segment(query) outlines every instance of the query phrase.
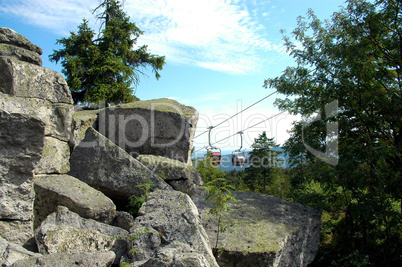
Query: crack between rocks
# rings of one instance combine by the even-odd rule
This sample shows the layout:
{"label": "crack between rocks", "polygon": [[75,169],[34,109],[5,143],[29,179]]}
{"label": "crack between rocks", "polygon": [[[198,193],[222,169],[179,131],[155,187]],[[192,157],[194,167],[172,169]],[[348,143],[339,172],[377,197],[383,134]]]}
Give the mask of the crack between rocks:
{"label": "crack between rocks", "polygon": [[0,218],[0,221],[9,222],[30,222],[31,220],[14,219],[7,218]]}

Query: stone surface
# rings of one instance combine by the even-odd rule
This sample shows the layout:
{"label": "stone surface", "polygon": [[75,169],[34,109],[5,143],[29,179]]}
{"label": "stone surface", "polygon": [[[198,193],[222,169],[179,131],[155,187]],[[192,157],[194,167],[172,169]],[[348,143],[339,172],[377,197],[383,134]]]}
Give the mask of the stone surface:
{"label": "stone surface", "polygon": [[70,254],[72,253],[60,253],[47,255],[40,257],[33,257],[26,259],[20,260],[16,262],[11,266],[15,267],[37,266],[46,267],[61,267],[72,266],[91,267],[95,266],[104,267],[112,266],[115,258],[115,254],[111,250],[106,252],[80,253]]}
{"label": "stone surface", "polygon": [[198,118],[198,112],[192,107],[182,105],[176,101],[169,99],[157,99],[146,101],[138,101],[122,105],[106,108],[99,113],[99,131],[113,142],[129,153],[148,154],[161,156],[181,161],[187,163],[191,164],[191,153],[192,143]]}
{"label": "stone surface", "polygon": [[31,251],[37,251],[36,243],[34,239],[33,224],[32,220],[26,220],[28,221],[20,220],[0,220],[0,237],[2,237],[9,242],[13,243],[18,244]]}
{"label": "stone surface", "polygon": [[38,257],[41,256],[41,255],[27,250],[20,245],[9,242],[1,237],[0,238],[0,266],[9,266],[15,262],[19,260],[28,258],[34,256]]}
{"label": "stone surface", "polygon": [[62,224],[71,226],[77,229],[86,230],[91,230],[96,231],[102,234],[107,235],[112,237],[118,235],[127,235],[128,231],[118,227],[96,221],[92,219],[87,219],[82,217],[78,214],[69,210],[67,207],[61,206],[56,207],[56,211],[47,216],[47,217],[43,223],[48,224],[62,225]]}
{"label": "stone surface", "polygon": [[[307,266],[314,258],[317,252],[320,236],[321,218],[318,212],[309,207],[264,194],[245,192],[232,192],[239,203],[230,203],[231,210],[223,217],[222,222],[229,228],[225,233],[221,233],[218,243],[218,249],[222,251],[217,260],[220,266]],[[210,206],[205,203],[205,196],[196,196],[193,200],[201,215],[202,222],[212,244],[216,242],[217,219],[208,213]]]}
{"label": "stone surface", "polygon": [[17,59],[21,61],[23,61],[34,64],[38,66],[42,66],[42,61],[40,56],[38,53],[30,51],[26,49],[22,48],[12,45],[1,43],[0,44],[0,57],[12,57]]}
{"label": "stone surface", "polygon": [[127,204],[128,198],[132,195],[141,195],[144,193],[136,186],[145,183],[153,183],[152,190],[161,189],[171,190],[171,187],[159,177],[124,151],[91,127],[87,130],[85,139],[75,148],[71,156],[71,169],[70,174],[75,177],[106,194],[109,197],[117,201],[121,201]]}
{"label": "stone surface", "polygon": [[45,174],[50,173],[57,174],[55,173],[62,174],[67,173],[70,169],[70,165],[68,160],[65,160],[70,158],[70,148],[68,143],[52,137],[44,137],[44,146],[41,160],[38,163],[35,167],[35,174]]}
{"label": "stone surface", "polygon": [[73,115],[72,130],[75,141],[74,145],[78,145],[80,141],[82,141],[85,137],[86,130],[90,127],[92,127],[96,129],[95,125],[98,117],[99,110],[82,110],[80,111],[75,111]]}
{"label": "stone surface", "polygon": [[198,186],[203,185],[201,177],[197,170],[191,165],[175,160],[159,156],[149,155],[140,155],[136,158],[153,172],[163,179],[169,184],[176,190],[187,194],[191,196],[198,193]]}
{"label": "stone surface", "polygon": [[136,218],[135,226],[130,231],[132,233],[139,229],[147,229],[150,233],[141,235],[137,243],[139,251],[136,255],[136,260],[141,261],[146,261],[144,266],[171,266],[187,266],[185,265],[179,265],[188,262],[198,262],[204,266],[218,266],[212,253],[209,243],[208,237],[200,222],[198,211],[189,196],[183,193],[176,191],[166,191],[158,190],[150,194],[146,203],[144,203],[139,212],[140,216]]}
{"label": "stone surface", "polygon": [[73,106],[70,104],[66,104],[62,103],[54,104],[46,100],[35,98],[31,98],[13,97],[9,95],[0,93],[0,110],[3,110],[9,113],[18,113],[37,118],[45,123],[45,136],[53,137],[66,142],[70,141],[71,137],[71,126],[73,110]]}
{"label": "stone surface", "polygon": [[[36,231],[35,235],[40,253],[55,253],[55,251],[61,252],[64,248],[66,250],[62,252],[75,253],[83,251],[87,248],[96,250],[96,246],[100,246],[97,240],[93,239],[95,235],[100,235],[101,240],[107,241],[106,247],[102,247],[102,242],[99,249],[104,250],[112,249],[115,252],[117,263],[121,257],[126,255],[127,251],[127,242],[120,239],[114,240],[111,248],[108,240],[110,240],[103,235],[113,238],[119,235],[128,235],[128,231],[121,228],[102,223],[91,219],[86,219],[71,211],[67,208],[62,206],[58,206],[55,212],[51,214],[43,221],[41,225]],[[69,244],[67,248],[63,247],[66,243],[71,241],[65,234],[69,233],[71,231],[74,235],[78,235],[81,240],[79,241],[72,241],[75,244]],[[53,231],[60,231],[60,232],[53,238]],[[48,250],[50,246],[55,250]],[[68,228],[63,227],[68,225]],[[62,239],[67,237],[67,240]],[[88,238],[88,240],[83,239]]]}
{"label": "stone surface", "polygon": [[32,248],[33,232],[32,226],[34,193],[32,180],[35,174],[44,173],[67,172],[69,168],[69,145],[73,105],[70,93],[63,77],[58,73],[48,69],[40,67],[41,63],[40,56],[42,50],[17,33],[10,29],[0,27],[0,167],[0,235],[10,241]]}
{"label": "stone surface", "polygon": [[18,97],[32,98],[36,98],[49,101],[52,103],[58,103],[73,104],[70,91],[65,80],[62,75],[55,71],[45,68],[17,60],[13,58],[0,57],[0,67],[1,71],[0,80],[0,92]]}
{"label": "stone surface", "polygon": [[1,185],[0,190],[0,219],[28,221],[32,219],[32,215],[34,194],[32,187],[33,172],[34,166],[40,159],[42,153],[45,124],[37,118],[21,114],[9,113],[0,109],[0,181]]}
{"label": "stone surface", "polygon": [[15,262],[21,259],[29,258],[30,257],[35,256],[37,257],[42,255],[26,250],[24,247],[20,246],[22,245],[15,244],[6,240],[1,237],[0,238],[0,265],[3,266],[9,266]]}
{"label": "stone surface", "polygon": [[191,248],[181,243],[176,243],[177,248],[164,248],[159,250],[154,258],[152,258],[141,264],[137,264],[137,266],[145,267],[162,266],[176,266],[185,267],[189,266],[194,267],[198,267],[215,266],[210,264],[203,254],[192,252]]}
{"label": "stone surface", "polygon": [[115,217],[116,207],[113,202],[102,193],[89,186],[83,182],[69,175],[41,175],[35,177],[34,181],[35,197],[35,204],[34,208],[35,214],[34,228],[36,229],[48,215],[56,211],[57,206],[64,206],[77,213],[84,218],[88,218],[107,223],[111,223]]}
{"label": "stone surface", "polygon": [[113,225],[119,227],[128,231],[133,227],[135,222],[133,216],[127,212],[121,211],[116,211],[116,216],[113,222]]}
{"label": "stone surface", "polygon": [[32,44],[28,39],[21,35],[17,33],[13,30],[8,28],[0,27],[0,57],[13,57],[19,60],[42,66],[42,61],[40,56],[43,52],[41,48],[37,46]]}
{"label": "stone surface", "polygon": [[17,33],[13,30],[9,28],[1,27],[0,28],[0,43],[10,44],[19,47],[38,53],[40,55],[42,55],[43,51],[41,48],[33,44],[25,37]]}
{"label": "stone surface", "polygon": [[69,225],[42,224],[35,232],[36,239],[40,253],[44,254],[67,253],[75,253],[107,251],[111,250],[116,240],[112,237],[105,235],[93,230],[87,230],[77,229]]}

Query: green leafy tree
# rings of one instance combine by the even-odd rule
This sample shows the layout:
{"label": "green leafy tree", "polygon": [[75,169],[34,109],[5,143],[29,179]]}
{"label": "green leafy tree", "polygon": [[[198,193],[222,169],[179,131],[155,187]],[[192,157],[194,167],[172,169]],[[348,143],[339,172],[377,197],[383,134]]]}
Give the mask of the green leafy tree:
{"label": "green leafy tree", "polygon": [[269,183],[272,177],[272,170],[277,166],[279,162],[277,158],[278,152],[272,149],[277,146],[273,138],[268,138],[265,131],[257,137],[252,145],[252,150],[249,154],[249,159],[250,167],[246,168],[246,183],[251,190],[256,191],[261,191],[265,193],[267,184]]}
{"label": "green leafy tree", "polygon": [[305,159],[304,165],[309,169],[310,179],[301,182],[310,190],[322,199],[319,203],[333,204],[342,218],[333,226],[332,241],[327,247],[325,257],[319,257],[317,265],[356,266],[372,265],[379,266],[401,266],[401,233],[402,147],[402,122],[399,114],[402,114],[402,2],[395,0],[379,0],[371,2],[360,0],[348,0],[347,7],[334,14],[331,21],[321,22],[311,10],[308,14],[308,21],[303,18],[298,18],[298,26],[293,32],[294,39],[285,36],[285,41],[289,54],[295,58],[297,66],[287,68],[282,75],[265,81],[265,86],[274,88],[288,97],[276,102],[280,109],[305,116],[317,111],[324,116],[324,106],[334,100],[339,100],[338,116],[330,118],[322,116],[322,120],[305,127],[304,141],[302,137],[303,124],[296,123],[287,145],[296,160],[297,155],[305,155],[303,148],[303,141],[318,150],[324,150],[328,140],[325,136],[325,124],[335,120],[339,123],[339,163],[335,166],[330,166],[308,155]]}
{"label": "green leafy tree", "polygon": [[49,56],[50,60],[57,62],[61,61],[63,67],[62,71],[71,90],[75,103],[82,102],[92,102],[97,103],[102,102],[118,104],[130,102],[136,100],[133,87],[135,88],[139,82],[139,78],[143,68],[151,67],[155,74],[158,80],[160,76],[159,72],[165,63],[165,57],[158,56],[148,53],[146,45],[134,49],[138,39],[143,33],[130,19],[123,10],[119,1],[109,0],[101,3],[96,10],[104,8],[104,11],[97,17],[101,20],[104,20],[99,37],[95,39],[95,32],[89,28],[87,19],[82,24],[78,26],[78,33],[71,32],[70,37],[57,40],[57,43],[63,45],[64,49],[54,50],[53,54]]}

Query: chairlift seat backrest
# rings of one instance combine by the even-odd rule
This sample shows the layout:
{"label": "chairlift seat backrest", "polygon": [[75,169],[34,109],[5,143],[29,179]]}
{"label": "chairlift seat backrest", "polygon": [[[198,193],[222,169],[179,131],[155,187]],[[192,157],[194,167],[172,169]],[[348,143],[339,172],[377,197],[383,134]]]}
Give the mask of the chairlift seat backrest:
{"label": "chairlift seat backrest", "polygon": [[211,158],[213,163],[217,163],[215,164],[220,165],[221,161],[221,157],[222,157],[220,152],[212,152]]}
{"label": "chairlift seat backrest", "polygon": [[243,154],[239,153],[240,154],[233,154],[232,157],[232,162],[233,166],[243,166],[245,163],[245,158]]}

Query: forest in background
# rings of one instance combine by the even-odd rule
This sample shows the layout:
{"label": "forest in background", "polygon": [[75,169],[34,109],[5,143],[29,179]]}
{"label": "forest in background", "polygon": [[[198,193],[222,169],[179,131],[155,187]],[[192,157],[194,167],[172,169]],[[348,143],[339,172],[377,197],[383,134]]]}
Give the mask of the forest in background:
{"label": "forest in background", "polygon": [[349,0],[346,7],[333,14],[331,21],[320,21],[310,9],[307,18],[298,17],[298,26],[289,37],[284,32],[284,39],[289,55],[295,59],[296,66],[286,68],[281,76],[268,79],[263,84],[268,89],[273,89],[285,96],[284,100],[278,98],[275,103],[279,109],[307,117],[314,113],[316,117],[294,123],[290,137],[283,146],[289,157],[291,168],[278,168],[273,153],[267,156],[270,147],[275,147],[274,142],[263,133],[254,142],[251,153],[257,160],[244,170],[225,173],[215,167],[208,156],[196,166],[205,182],[221,177],[236,190],[266,193],[310,206],[320,211],[322,215],[322,228],[319,252],[311,266],[402,266],[402,219],[401,215],[402,183],[402,62],[402,0],[379,0],[373,1]]}

